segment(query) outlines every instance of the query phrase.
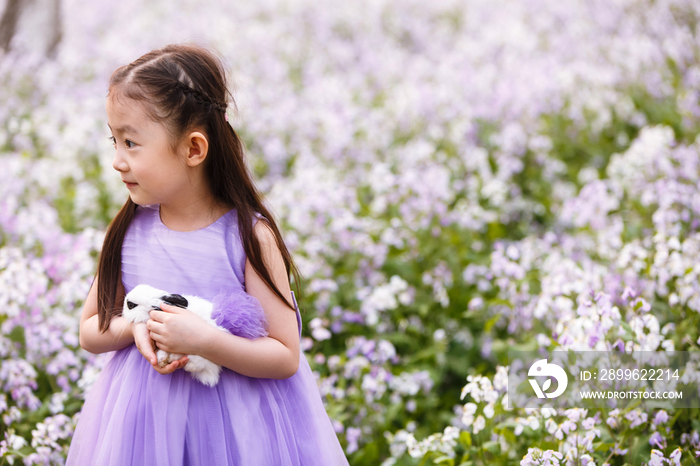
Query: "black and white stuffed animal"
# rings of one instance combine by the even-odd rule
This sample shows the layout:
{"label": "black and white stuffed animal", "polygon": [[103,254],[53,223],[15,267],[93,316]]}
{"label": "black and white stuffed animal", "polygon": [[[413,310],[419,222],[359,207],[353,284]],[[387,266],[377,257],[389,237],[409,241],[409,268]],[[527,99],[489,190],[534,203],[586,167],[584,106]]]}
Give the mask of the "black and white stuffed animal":
{"label": "black and white stuffed animal", "polygon": [[[212,302],[196,296],[171,294],[144,284],[135,287],[126,295],[122,314],[128,321],[138,323],[150,320],[149,311],[160,310],[160,304],[164,303],[188,309],[203,319],[209,324],[223,331],[227,331],[235,335],[252,339],[267,336],[265,315],[259,301],[242,290],[235,291],[227,295],[217,295]],[[189,360],[184,368],[205,385],[212,386],[218,382],[222,367],[198,355],[188,355]],[[163,368],[173,361],[180,359],[183,355],[168,353],[159,349],[156,354],[159,365]]]}

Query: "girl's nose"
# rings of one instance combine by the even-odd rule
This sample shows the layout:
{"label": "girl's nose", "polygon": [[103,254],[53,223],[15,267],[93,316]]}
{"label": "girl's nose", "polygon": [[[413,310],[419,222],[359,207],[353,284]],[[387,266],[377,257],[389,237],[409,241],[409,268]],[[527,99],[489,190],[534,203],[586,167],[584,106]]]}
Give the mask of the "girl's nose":
{"label": "girl's nose", "polygon": [[115,170],[119,172],[124,172],[128,171],[128,166],[126,162],[122,156],[121,155],[119,150],[116,150],[112,165]]}

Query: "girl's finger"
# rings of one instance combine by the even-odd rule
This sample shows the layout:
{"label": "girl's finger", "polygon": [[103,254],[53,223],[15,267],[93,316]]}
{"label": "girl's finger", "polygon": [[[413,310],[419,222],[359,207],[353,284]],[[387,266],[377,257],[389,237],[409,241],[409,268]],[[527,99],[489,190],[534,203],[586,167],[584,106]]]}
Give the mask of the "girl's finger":
{"label": "girl's finger", "polygon": [[164,375],[173,372],[177,369],[178,361],[175,361],[162,368],[158,365],[157,361],[153,366],[156,371]]}
{"label": "girl's finger", "polygon": [[[179,307],[170,305],[165,303],[160,303],[160,307],[164,312],[169,313],[179,313],[184,310],[183,309]],[[157,312],[159,311],[154,311]]]}
{"label": "girl's finger", "polygon": [[152,364],[157,364],[157,359],[154,352],[152,351],[145,351],[144,357]]}
{"label": "girl's finger", "polygon": [[150,332],[154,332],[158,333],[163,327],[163,323],[150,319],[146,324],[147,328]]}
{"label": "girl's finger", "polygon": [[151,310],[150,312],[149,310],[149,315],[150,319],[156,322],[163,322],[165,317],[165,313],[162,311],[155,310]]}
{"label": "girl's finger", "polygon": [[161,374],[165,375],[171,373],[180,368],[185,366],[188,361],[188,356],[184,356],[178,360],[173,362],[162,368],[157,364],[152,364],[155,370]]}
{"label": "girl's finger", "polygon": [[156,330],[155,331],[151,331],[149,334],[151,339],[155,344],[162,343],[163,337],[163,335]]}
{"label": "girl's finger", "polygon": [[137,348],[144,358],[152,364],[156,360],[155,353],[152,340],[149,345],[137,345]]}
{"label": "girl's finger", "polygon": [[164,343],[158,343],[158,349],[163,351],[167,353],[173,353],[173,351]]}
{"label": "girl's finger", "polygon": [[169,372],[173,372],[179,368],[181,367],[180,361],[178,360],[176,361],[175,361],[168,366],[167,367],[169,371]]}

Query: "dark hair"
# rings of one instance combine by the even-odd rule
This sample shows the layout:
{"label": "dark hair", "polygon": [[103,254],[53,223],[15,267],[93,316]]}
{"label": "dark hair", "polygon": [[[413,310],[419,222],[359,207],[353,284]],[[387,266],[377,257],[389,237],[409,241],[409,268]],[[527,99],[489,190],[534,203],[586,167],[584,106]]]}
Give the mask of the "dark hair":
{"label": "dark hair", "polygon": [[[133,62],[117,69],[110,78],[108,98],[117,98],[121,96],[147,103],[146,108],[153,120],[162,123],[171,137],[173,148],[188,129],[201,128],[207,134],[209,145],[208,154],[204,162],[204,172],[215,199],[225,205],[236,209],[239,231],[245,252],[253,267],[273,292],[292,308],[291,297],[284,297],[273,281],[262,257],[259,241],[253,233],[252,219],[256,212],[260,213],[274,235],[286,267],[287,275],[293,272],[298,296],[300,280],[298,272],[273,217],[263,204],[262,199],[245,164],[243,143],[225,117],[228,102],[235,104],[226,84],[225,71],[220,61],[204,48],[192,45],[169,45],[160,49],[149,52]],[[121,269],[121,247],[128,228],[136,211],[136,204],[129,198],[108,227],[100,256],[97,273],[99,277],[97,294],[99,328],[103,333],[108,329],[112,318],[121,314],[121,307],[116,301]]]}

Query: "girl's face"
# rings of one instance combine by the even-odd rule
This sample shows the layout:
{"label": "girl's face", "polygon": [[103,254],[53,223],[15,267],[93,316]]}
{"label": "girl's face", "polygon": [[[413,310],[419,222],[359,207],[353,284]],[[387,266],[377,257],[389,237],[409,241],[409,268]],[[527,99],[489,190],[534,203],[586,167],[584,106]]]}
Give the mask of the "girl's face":
{"label": "girl's face", "polygon": [[126,98],[116,99],[108,98],[106,107],[108,121],[116,151],[112,167],[119,172],[129,191],[132,201],[137,205],[160,204],[171,204],[179,199],[190,183],[187,174],[187,165],[184,158],[173,152],[168,134],[163,126],[149,118],[141,102]]}

